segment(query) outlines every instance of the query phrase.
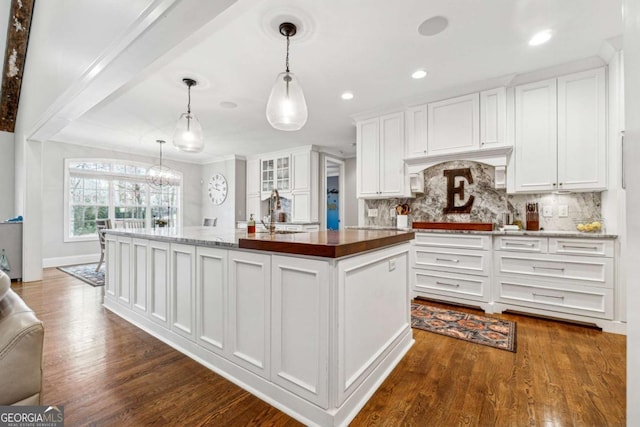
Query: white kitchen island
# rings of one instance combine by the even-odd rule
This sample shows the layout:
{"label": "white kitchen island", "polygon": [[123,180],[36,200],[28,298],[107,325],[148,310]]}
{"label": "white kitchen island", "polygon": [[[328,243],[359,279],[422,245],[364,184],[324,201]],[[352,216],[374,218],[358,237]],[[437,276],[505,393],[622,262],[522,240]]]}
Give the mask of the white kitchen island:
{"label": "white kitchen island", "polygon": [[369,230],[353,230],[270,235],[266,234],[247,235],[245,230],[225,234],[208,227],[191,227],[179,231],[109,230],[106,237],[107,269],[103,306],[305,424],[324,426],[347,425],[413,344],[410,322],[409,253],[413,232]]}

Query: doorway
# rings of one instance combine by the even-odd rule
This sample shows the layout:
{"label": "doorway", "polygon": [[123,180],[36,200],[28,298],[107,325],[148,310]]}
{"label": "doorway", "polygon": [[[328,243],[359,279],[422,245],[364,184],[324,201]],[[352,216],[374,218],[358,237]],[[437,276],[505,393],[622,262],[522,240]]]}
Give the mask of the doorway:
{"label": "doorway", "polygon": [[322,196],[323,204],[322,208],[323,216],[324,228],[328,230],[339,230],[343,228],[344,220],[344,180],[345,176],[344,169],[344,162],[336,158],[325,156],[324,161],[323,198]]}

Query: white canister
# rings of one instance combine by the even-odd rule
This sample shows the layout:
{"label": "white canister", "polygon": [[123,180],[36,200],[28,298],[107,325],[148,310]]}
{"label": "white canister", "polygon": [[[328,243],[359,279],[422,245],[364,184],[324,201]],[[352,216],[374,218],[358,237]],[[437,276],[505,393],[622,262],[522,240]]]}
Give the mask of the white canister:
{"label": "white canister", "polygon": [[397,215],[397,228],[408,228],[408,215]]}

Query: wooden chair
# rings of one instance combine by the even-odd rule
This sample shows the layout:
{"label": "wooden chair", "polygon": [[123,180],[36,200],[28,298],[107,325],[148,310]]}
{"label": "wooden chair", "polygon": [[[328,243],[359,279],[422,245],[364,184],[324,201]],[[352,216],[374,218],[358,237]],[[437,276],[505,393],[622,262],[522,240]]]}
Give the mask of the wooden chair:
{"label": "wooden chair", "polygon": [[217,217],[215,218],[204,218],[203,225],[204,226],[210,226],[215,227],[217,224]]}
{"label": "wooden chair", "polygon": [[104,230],[112,228],[112,221],[109,219],[96,219],[96,230],[98,235],[101,252],[100,260],[97,267],[95,271],[98,272],[101,266],[104,261],[105,253],[105,244],[106,246]]}

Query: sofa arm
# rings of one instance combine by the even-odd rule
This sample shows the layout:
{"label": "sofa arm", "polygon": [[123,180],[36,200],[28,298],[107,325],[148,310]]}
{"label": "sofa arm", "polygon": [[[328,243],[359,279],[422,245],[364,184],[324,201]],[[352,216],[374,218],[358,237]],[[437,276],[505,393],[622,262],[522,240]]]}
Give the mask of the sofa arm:
{"label": "sofa arm", "polygon": [[0,303],[0,405],[27,404],[39,405],[42,386],[42,369],[44,328],[43,324],[35,314],[13,290],[9,290]]}

